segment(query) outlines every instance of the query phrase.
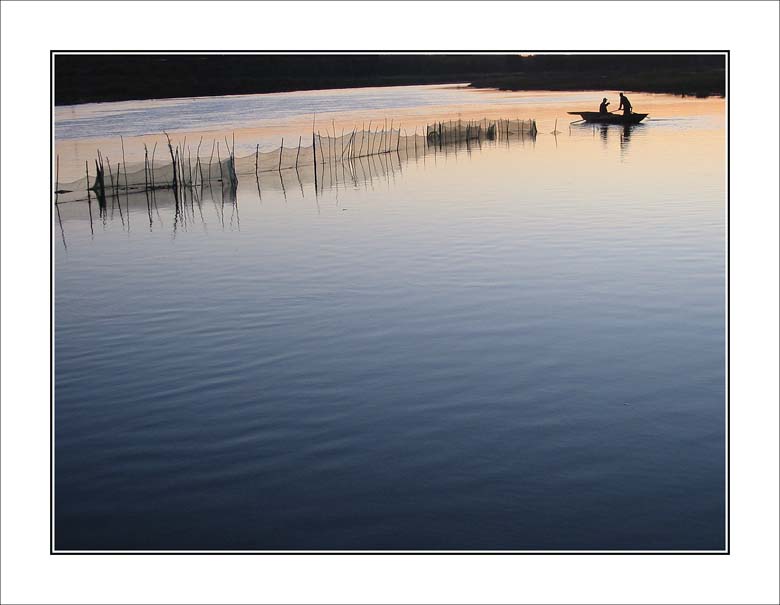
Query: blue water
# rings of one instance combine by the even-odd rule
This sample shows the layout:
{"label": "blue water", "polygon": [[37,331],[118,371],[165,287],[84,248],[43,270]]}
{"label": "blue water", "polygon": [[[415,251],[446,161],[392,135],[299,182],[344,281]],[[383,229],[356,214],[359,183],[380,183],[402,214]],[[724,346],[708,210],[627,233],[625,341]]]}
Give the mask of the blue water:
{"label": "blue water", "polygon": [[312,183],[294,182],[258,193],[254,182],[240,182],[236,204],[215,192],[180,217],[171,200],[160,199],[150,227],[145,200],[125,200],[102,220],[94,203],[92,229],[86,204],[65,204],[55,225],[55,549],[398,550],[717,550],[725,548],[725,178],[723,129],[705,130],[683,121],[635,129],[627,139],[621,127],[584,130],[405,163],[367,182],[314,191]]}

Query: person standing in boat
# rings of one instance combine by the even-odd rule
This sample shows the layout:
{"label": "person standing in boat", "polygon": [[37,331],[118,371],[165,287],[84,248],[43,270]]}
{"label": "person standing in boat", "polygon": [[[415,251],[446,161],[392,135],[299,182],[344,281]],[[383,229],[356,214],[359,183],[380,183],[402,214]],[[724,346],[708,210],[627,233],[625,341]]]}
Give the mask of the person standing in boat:
{"label": "person standing in boat", "polygon": [[607,108],[610,103],[608,102],[606,96],[602,101],[599,107],[599,112],[603,114],[609,113]]}
{"label": "person standing in boat", "polygon": [[620,99],[620,105],[617,111],[623,110],[624,115],[628,115],[632,113],[632,106],[628,98],[622,93],[623,92],[619,93]]}

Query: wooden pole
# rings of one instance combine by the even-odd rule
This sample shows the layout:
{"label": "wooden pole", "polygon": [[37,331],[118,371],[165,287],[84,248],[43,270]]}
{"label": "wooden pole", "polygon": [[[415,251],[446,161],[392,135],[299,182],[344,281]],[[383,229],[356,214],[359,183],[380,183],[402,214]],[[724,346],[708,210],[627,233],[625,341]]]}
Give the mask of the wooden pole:
{"label": "wooden pole", "polygon": [[200,179],[201,187],[203,183],[202,170],[199,157],[199,152],[202,142],[203,138],[201,135],[196,151],[196,178],[199,173]]}
{"label": "wooden pole", "polygon": [[317,163],[316,146],[316,142],[314,130],[312,130],[312,136],[313,158],[314,173],[315,189],[315,194],[317,190]]}
{"label": "wooden pole", "polygon": [[216,145],[217,152],[218,162],[220,169],[220,178],[221,182],[224,182],[224,177],[222,165],[221,163],[220,148],[219,142],[217,142]]}
{"label": "wooden pole", "polygon": [[179,162],[179,146],[177,145],[175,152],[173,163],[174,171],[176,175],[176,179],[179,186],[181,186],[183,191],[183,184],[181,181]]}
{"label": "wooden pole", "polygon": [[100,198],[100,165],[98,161],[99,160],[94,160],[96,165],[96,179],[94,187],[95,192],[98,197],[99,200]]}
{"label": "wooden pole", "polygon": [[88,206],[89,210],[90,226],[91,232],[94,236],[93,225],[93,221],[91,209],[91,197],[89,184],[88,161],[85,161],[86,174],[87,182]]}
{"label": "wooden pole", "polygon": [[386,152],[389,152],[391,147],[391,142],[393,130],[393,120],[391,120],[390,129],[388,135],[388,139],[386,145],[387,145],[386,150]]}
{"label": "wooden pole", "polygon": [[213,158],[216,141],[214,138],[212,142],[212,147],[211,154],[209,159],[208,172],[208,180],[211,181],[211,166]]}
{"label": "wooden pole", "polygon": [[148,176],[148,151],[147,146],[148,145],[144,144],[144,150],[145,154],[144,161],[144,168],[145,186],[145,190],[148,190],[149,186],[148,181],[149,181]]}
{"label": "wooden pole", "polygon": [[347,144],[346,148],[346,152],[347,160],[351,162],[352,158],[354,154],[354,148],[356,132],[356,127],[353,127],[353,131],[350,133],[350,137]]}
{"label": "wooden pole", "polygon": [[[154,159],[156,150],[157,142],[155,141],[151,158],[150,171],[151,185],[153,190],[155,188],[154,167]],[[109,170],[110,168],[110,163],[109,165]]]}
{"label": "wooden pole", "polygon": [[147,205],[147,210],[149,218],[150,224],[150,230],[151,230],[153,222],[151,212],[151,204],[149,194],[149,188],[148,165],[148,149],[146,144],[144,144],[144,154],[145,152],[144,161],[145,190],[144,188]]}
{"label": "wooden pole", "polygon": [[191,159],[191,152],[189,147],[188,146],[187,151],[188,170],[189,182],[189,186],[193,188],[193,177]]}
{"label": "wooden pole", "polygon": [[106,157],[106,161],[108,165],[109,174],[110,178],[110,181],[112,192],[114,192],[114,183],[113,174],[112,174],[110,161],[108,157]]}
{"label": "wooden pole", "polygon": [[364,127],[361,142],[361,148],[360,153],[361,153],[360,157],[362,157],[362,153],[363,141],[366,137],[366,132],[370,133],[369,134],[367,142],[366,141],[367,146],[370,146],[371,139],[370,137],[371,125],[371,121],[369,121],[368,130],[367,132]]}
{"label": "wooden pole", "polygon": [[173,150],[170,138],[167,133],[164,133],[167,139],[169,151],[171,157],[173,170],[173,177],[172,186],[175,190],[177,187],[177,183],[176,164]]}
{"label": "wooden pole", "polygon": [[123,138],[121,135],[120,138],[122,149],[123,166],[125,178],[125,183],[126,191],[128,188],[128,184],[126,166],[125,155],[123,142]]}

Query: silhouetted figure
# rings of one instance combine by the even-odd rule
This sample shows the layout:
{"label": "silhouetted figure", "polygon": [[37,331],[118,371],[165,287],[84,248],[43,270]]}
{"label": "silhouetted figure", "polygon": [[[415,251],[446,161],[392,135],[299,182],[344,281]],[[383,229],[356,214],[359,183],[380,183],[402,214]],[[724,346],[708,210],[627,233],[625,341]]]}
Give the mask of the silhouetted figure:
{"label": "silhouetted figure", "polygon": [[608,113],[608,109],[607,108],[610,103],[606,100],[608,99],[604,97],[599,107],[599,112],[603,114]]}
{"label": "silhouetted figure", "polygon": [[632,114],[632,106],[628,98],[621,92],[620,95],[620,105],[618,111],[622,109],[625,115]]}

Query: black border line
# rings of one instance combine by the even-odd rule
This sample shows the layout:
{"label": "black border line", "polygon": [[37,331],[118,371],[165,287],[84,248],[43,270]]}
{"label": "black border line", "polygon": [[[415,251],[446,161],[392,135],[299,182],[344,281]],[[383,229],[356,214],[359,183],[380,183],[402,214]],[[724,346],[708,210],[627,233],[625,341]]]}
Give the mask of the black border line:
{"label": "black border line", "polygon": [[730,364],[731,358],[730,353],[731,331],[730,313],[731,309],[730,290],[730,209],[731,189],[730,166],[731,151],[730,147],[731,139],[730,134],[731,130],[730,93],[730,52],[726,51],[726,113],[727,117],[726,132],[727,136],[726,147],[726,270],[726,381],[726,476],[727,488],[726,493],[727,497],[726,512],[726,554],[730,554],[731,534],[731,513],[730,498],[731,494],[730,451],[730,430],[731,426],[730,407],[730,389],[731,385]]}
{"label": "black border line", "polygon": [[[482,50],[444,49],[437,50],[423,49],[393,50],[359,49],[282,50],[201,50],[197,49],[181,50],[94,49],[53,49],[49,51],[52,56],[56,54],[91,55],[96,54],[173,55],[199,54],[208,55],[345,55],[362,54],[385,55],[416,55],[420,54],[433,55],[451,54],[470,55],[533,54],[561,54],[606,55],[622,54],[689,55],[704,55],[729,54],[731,50],[725,49],[704,50],[700,49],[670,49],[664,50],[642,49],[619,49],[611,50],[567,49],[534,50],[526,49],[500,49]],[[245,93],[249,94],[274,94],[272,93]],[[654,94],[672,94],[670,93],[650,93]]]}
{"label": "black border line", "polygon": [[[55,554],[54,547],[54,442],[54,356],[55,352],[54,345],[54,246],[53,242],[54,236],[54,203],[56,183],[50,183],[50,213],[49,220],[50,226],[49,249],[49,296],[50,300],[49,319],[49,328],[50,332],[49,339],[50,350],[49,385],[50,402],[49,419],[49,496],[50,554]],[[54,134],[54,53],[50,51],[50,67],[49,71],[50,101],[49,143],[50,159],[49,166],[51,182],[51,173],[54,160],[55,147]]]}
{"label": "black border line", "polygon": [[[243,555],[315,555],[361,556],[366,555],[467,555],[535,556],[540,555],[648,555],[652,556],[667,555],[677,556],[684,555],[730,555],[731,537],[730,409],[731,365],[730,347],[731,341],[730,302],[730,212],[731,190],[730,167],[731,152],[730,69],[730,50],[491,50],[487,51],[441,50],[415,50],[393,51],[363,50],[255,50],[251,51],[205,50],[61,50],[51,49],[50,54],[49,84],[50,88],[50,121],[49,125],[50,175],[49,298],[50,359],[49,376],[50,387],[49,426],[49,492],[50,496],[49,525],[49,554],[53,556],[128,555],[142,556]],[[431,551],[421,550],[397,551],[367,550],[363,551],[345,550],[247,550],[243,551],[223,550],[145,550],[131,551],[113,550],[81,551],[55,550],[54,543],[54,300],[54,208],[55,185],[52,176],[54,157],[54,61],[57,54],[81,55],[102,54],[232,55],[345,54],[386,54],[390,55],[441,54],[464,54],[662,54],[725,54],[726,64],[726,314],[725,319],[726,351],[726,526],[724,550],[690,551],[660,550],[650,551],[634,550],[565,550],[553,551],[509,550],[491,551],[469,550]]]}

